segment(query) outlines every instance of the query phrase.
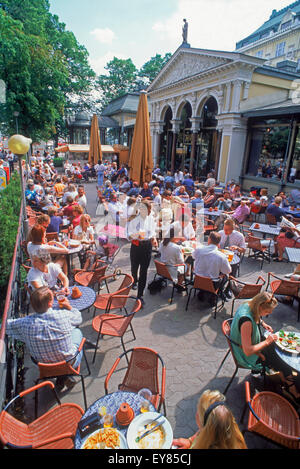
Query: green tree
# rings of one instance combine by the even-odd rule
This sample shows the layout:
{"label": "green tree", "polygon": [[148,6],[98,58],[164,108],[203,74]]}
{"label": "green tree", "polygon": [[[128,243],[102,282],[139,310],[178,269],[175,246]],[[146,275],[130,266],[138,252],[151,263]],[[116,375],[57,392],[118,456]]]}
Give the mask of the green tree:
{"label": "green tree", "polygon": [[100,75],[98,78],[98,85],[102,93],[101,102],[102,107],[107,105],[112,100],[136,89],[136,82],[138,71],[131,59],[119,59],[115,56],[105,67],[108,73]]}
{"label": "green tree", "polygon": [[4,132],[10,134],[15,131],[14,111],[19,111],[19,131],[35,140],[48,139],[56,135],[59,130],[63,128],[64,117],[72,108],[74,101],[89,92],[90,82],[95,75],[88,63],[88,51],[78,43],[73,33],[65,30],[65,25],[59,22],[58,16],[50,14],[49,0],[7,0],[0,3],[0,78],[6,83],[6,104],[2,106],[1,113],[4,117]]}
{"label": "green tree", "polygon": [[141,85],[142,84],[146,86],[149,86],[150,84],[156,77],[160,71],[170,59],[172,55],[171,53],[166,53],[164,57],[159,54],[157,54],[144,64],[141,68],[138,73],[138,76],[141,81]]}

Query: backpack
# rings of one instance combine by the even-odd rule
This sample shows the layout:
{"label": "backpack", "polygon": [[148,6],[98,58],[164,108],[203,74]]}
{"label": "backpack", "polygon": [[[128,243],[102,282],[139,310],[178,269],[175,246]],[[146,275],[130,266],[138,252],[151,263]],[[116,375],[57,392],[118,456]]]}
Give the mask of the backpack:
{"label": "backpack", "polygon": [[161,290],[167,286],[167,282],[166,280],[162,278],[159,278],[154,280],[148,284],[148,287],[150,294],[154,294],[161,291]]}

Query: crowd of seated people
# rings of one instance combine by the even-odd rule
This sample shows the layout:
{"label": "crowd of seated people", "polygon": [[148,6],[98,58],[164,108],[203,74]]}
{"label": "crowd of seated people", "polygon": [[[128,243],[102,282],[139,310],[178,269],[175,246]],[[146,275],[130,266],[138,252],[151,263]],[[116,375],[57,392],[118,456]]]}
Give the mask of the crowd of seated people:
{"label": "crowd of seated people", "polygon": [[[88,181],[90,177],[96,178],[98,202],[109,223],[123,227],[127,241],[130,245],[129,265],[134,281],[133,288],[144,306],[144,293],[153,250],[167,268],[178,292],[186,291],[185,277],[192,274],[211,279],[215,288],[219,290],[223,300],[227,301],[232,297],[229,276],[237,277],[239,263],[246,251],[246,239],[240,227],[247,221],[251,222],[255,209],[262,207],[279,222],[287,215],[284,209],[291,205],[300,206],[299,191],[293,190],[289,196],[281,192],[273,198],[269,196],[267,190],[253,190],[248,194],[244,194],[239,183],[231,182],[223,186],[219,184],[213,171],[209,172],[205,181],[195,181],[189,172],[179,170],[173,175],[169,172],[163,174],[158,165],[153,172],[151,181],[140,183],[131,179],[126,165],[118,166],[116,162],[101,161],[96,165],[65,162],[63,176],[59,175],[51,165],[41,159],[32,162],[26,193],[27,205],[37,214],[27,240],[26,248],[30,261],[30,268],[27,275],[32,315],[9,322],[8,335],[26,343],[34,359],[50,363],[75,355],[83,335],[78,328],[82,320],[80,312],[71,308],[67,299],[59,312],[53,310],[53,293],[58,287],[67,294],[70,290],[70,273],[67,260],[68,248],[64,241],[66,236],[82,242],[83,248],[80,259],[81,265],[87,261],[89,253],[101,257],[101,246],[95,251],[97,234],[91,223],[83,181]],[[181,449],[247,448],[244,439],[222,394],[217,391],[206,390],[199,400],[196,417],[199,431],[188,439],[182,438],[175,439],[173,444]],[[240,358],[249,368],[260,370],[262,360],[266,358],[265,364],[270,368],[276,368],[278,364],[271,355],[261,353],[276,340],[272,334],[264,341],[258,339],[257,328],[258,321],[262,322],[267,330],[272,331],[261,319],[272,311],[276,305],[272,298],[264,296],[252,300],[237,311],[232,334],[241,343]],[[41,326],[53,338],[46,348],[42,338],[31,343],[29,329],[36,331],[37,337]],[[277,237],[274,259],[282,260],[286,236],[287,229]],[[73,381],[69,379],[57,379],[57,388],[73,387]],[[233,265],[222,250],[228,249],[236,254],[238,262]],[[213,304],[212,298],[199,292],[199,301]],[[193,247],[191,255],[185,255],[182,247],[186,244]],[[58,343],[58,336],[61,332],[66,340],[62,348]],[[291,229],[294,241],[300,234],[298,227]],[[282,382],[289,377],[287,371],[280,369]],[[210,219],[214,228],[208,230],[205,212]],[[57,234],[59,239],[47,240],[49,234]],[[80,362],[82,354],[76,357],[76,363]],[[228,430],[225,437],[222,433],[225,427]],[[219,216],[212,217],[216,208]]]}

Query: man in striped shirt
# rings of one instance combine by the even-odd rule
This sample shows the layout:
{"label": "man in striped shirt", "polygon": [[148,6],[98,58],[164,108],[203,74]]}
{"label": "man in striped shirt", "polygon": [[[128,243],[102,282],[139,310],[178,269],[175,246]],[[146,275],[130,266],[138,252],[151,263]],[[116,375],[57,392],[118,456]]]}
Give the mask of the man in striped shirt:
{"label": "man in striped shirt", "polygon": [[[74,359],[72,365],[75,369],[80,363],[82,358],[82,351],[76,356],[78,349],[82,339],[82,334],[78,327],[82,321],[82,317],[80,311],[71,307],[67,299],[64,300],[64,309],[56,310],[52,309],[53,301],[53,293],[46,285],[34,291],[31,296],[31,303],[34,313],[22,318],[8,320],[6,332],[8,336],[14,339],[19,340],[25,344],[30,355],[36,362],[47,363],[55,363],[61,361]],[[66,385],[69,389],[73,387],[76,382],[72,379],[59,377],[56,383],[57,387],[61,389]]]}

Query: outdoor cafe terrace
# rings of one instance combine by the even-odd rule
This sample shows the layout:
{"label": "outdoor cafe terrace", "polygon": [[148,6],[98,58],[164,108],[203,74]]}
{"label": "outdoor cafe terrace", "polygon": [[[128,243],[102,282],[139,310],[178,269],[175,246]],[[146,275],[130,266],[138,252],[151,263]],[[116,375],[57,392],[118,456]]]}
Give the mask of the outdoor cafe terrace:
{"label": "outdoor cafe terrace", "polygon": [[[220,369],[221,363],[228,351],[228,343],[222,331],[222,323],[232,316],[232,300],[226,302],[214,317],[213,308],[200,302],[192,294],[188,309],[186,309],[187,297],[185,293],[175,292],[171,303],[172,281],[168,286],[152,296],[146,288],[144,308],[135,313],[132,323],[134,328],[135,340],[130,329],[124,334],[124,346],[127,351],[135,347],[145,347],[155,350],[161,357],[166,370],[165,383],[165,403],[166,417],[172,428],[174,438],[183,437],[187,438],[195,433],[198,428],[195,418],[197,404],[200,396],[206,389],[226,391],[226,400],[241,429],[247,428],[248,411],[242,423],[240,419],[246,402],[245,382],[250,381],[252,392],[262,390],[262,381],[247,370],[239,368],[231,383],[229,383],[237,368],[230,353]],[[107,385],[107,376],[118,357],[124,352],[119,337],[104,336],[100,339],[96,353],[94,346],[98,334],[92,327],[94,316],[93,298],[88,300],[88,308],[82,310],[83,321],[80,327],[86,340],[85,351],[87,363],[82,359],[81,371],[84,376],[84,385],[86,396],[86,404],[80,377],[72,390],[63,390],[58,394],[62,403],[75,403],[82,407],[95,410],[95,401],[105,403],[108,408],[111,403],[105,396],[116,392],[124,376],[127,365],[125,358],[111,375]],[[18,358],[20,351],[20,344],[9,341],[5,337],[4,321],[1,330],[1,389],[2,405],[17,393],[35,385],[39,375],[38,368],[24,348],[24,365]],[[268,284],[268,273],[272,272],[281,277],[293,271],[295,265],[287,259],[281,263],[264,261],[263,266],[260,260],[248,257],[248,249],[240,266],[239,281],[255,284],[260,275],[265,281],[264,290]],[[23,238],[22,227],[20,223],[6,305],[3,318],[18,316],[21,284],[19,275],[20,265],[24,262],[23,253],[20,248]],[[274,331],[282,329],[289,331],[299,331],[298,303],[296,300],[291,306],[280,302],[268,320]],[[129,254],[130,245],[125,239],[113,239],[120,249],[106,272],[107,276],[117,271],[123,274],[130,274]],[[15,409],[17,417],[27,422],[34,418],[36,401],[34,393],[25,397]],[[38,406],[38,414],[42,415],[56,404],[49,389],[44,388],[39,391]],[[276,444],[253,433],[246,432],[245,437],[248,448],[277,448]],[[91,214],[93,223],[97,224],[99,218],[96,214],[95,183],[90,183],[85,185],[88,204],[87,212]],[[153,256],[148,274],[148,283],[154,278],[156,271]],[[117,290],[123,279],[122,275],[118,276],[109,286],[113,291]],[[234,310],[244,301],[236,299]],[[73,261],[76,268],[78,262],[75,256]],[[247,222],[249,229],[254,223]],[[261,218],[260,227],[265,226]],[[120,402],[116,400],[114,404],[119,406]],[[137,294],[131,291],[132,297]],[[24,312],[24,304],[20,307]],[[299,357],[297,366],[299,371]]]}

